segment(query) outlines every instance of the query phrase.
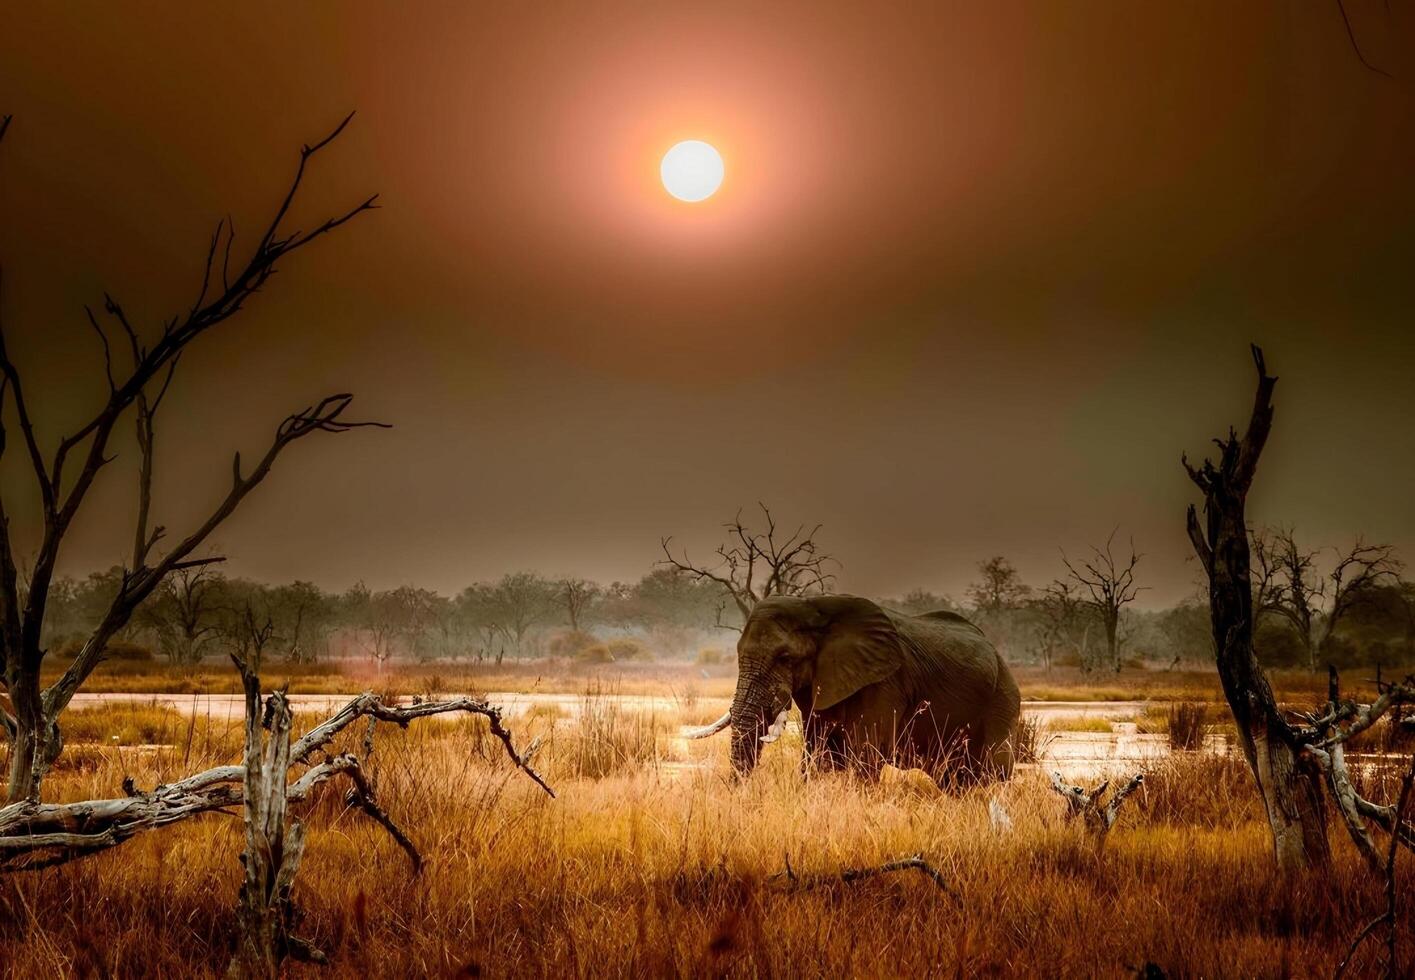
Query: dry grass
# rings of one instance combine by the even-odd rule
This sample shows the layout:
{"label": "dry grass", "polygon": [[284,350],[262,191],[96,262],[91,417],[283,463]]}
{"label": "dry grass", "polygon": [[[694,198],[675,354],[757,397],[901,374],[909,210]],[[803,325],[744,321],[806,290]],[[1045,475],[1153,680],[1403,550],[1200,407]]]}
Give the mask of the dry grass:
{"label": "dry grass", "polygon": [[1114,720],[1102,717],[1086,716],[1072,716],[1060,718],[1050,722],[1051,729],[1058,731],[1088,733],[1111,733],[1114,729]]}
{"label": "dry grass", "polygon": [[[1266,826],[1242,760],[1188,752],[1152,769],[1100,856],[1061,815],[1063,805],[1035,772],[1023,771],[1009,784],[927,797],[902,783],[863,784],[841,775],[799,778],[797,734],[789,733],[745,784],[728,779],[724,739],[675,745],[676,714],[642,716],[620,710],[604,690],[591,690],[569,718],[537,714],[518,722],[517,737],[548,736],[539,762],[560,794],[550,801],[509,768],[478,718],[381,731],[370,766],[389,809],[430,858],[419,879],[387,837],[331,791],[309,811],[310,847],[296,890],[306,932],[333,956],[327,972],[293,968],[292,976],[990,976],[1126,976],[1128,967],[1152,961],[1174,976],[1324,976],[1381,899],[1380,890],[1344,846],[1331,877],[1282,888],[1273,872]],[[225,968],[238,870],[238,826],[227,817],[209,816],[139,838],[112,852],[37,874],[0,879],[0,972],[18,978],[88,975],[212,977]],[[147,786],[235,756],[238,732],[202,721],[161,751],[99,754],[94,765],[57,771],[46,789],[54,800],[112,795],[124,774]],[[918,876],[901,875],[793,892],[772,878],[788,856],[797,872],[827,872],[919,853],[938,866],[962,896],[964,908]],[[673,769],[657,762],[674,751],[709,763],[705,769]],[[1012,820],[1011,832],[991,829],[987,804],[995,800]],[[1390,788],[1373,774],[1370,792]]]}
{"label": "dry grass", "polygon": [[[1100,857],[1061,816],[1062,805],[1036,772],[1024,769],[1011,784],[955,794],[921,793],[908,779],[863,785],[845,776],[798,776],[799,735],[789,731],[744,785],[729,779],[724,738],[687,743],[675,738],[679,724],[704,724],[719,715],[735,681],[731,664],[705,679],[699,665],[639,664],[581,670],[565,663],[401,666],[381,675],[351,663],[273,670],[268,681],[301,693],[345,693],[370,688],[398,695],[507,691],[577,694],[569,705],[537,704],[511,722],[521,744],[540,734],[545,743],[537,762],[561,796],[546,800],[508,766],[479,718],[382,730],[369,766],[387,807],[430,858],[423,876],[413,880],[397,847],[331,791],[308,812],[312,843],[296,889],[307,933],[332,954],[333,967],[309,976],[942,976],[965,975],[1127,976],[1127,967],[1153,961],[1174,976],[1328,976],[1350,937],[1377,909],[1381,892],[1332,830],[1339,859],[1330,879],[1283,888],[1273,874],[1265,821],[1242,760],[1200,752],[1178,754],[1152,767]],[[236,822],[213,815],[136,839],[113,852],[35,875],[0,878],[0,976],[214,976],[225,967],[239,866]],[[68,748],[45,790],[50,800],[115,796],[125,774],[148,787],[239,756],[239,721],[189,717],[155,702],[70,711],[63,723]],[[1039,700],[1161,700],[1137,718],[1143,731],[1176,732],[1176,716],[1221,698],[1212,673],[1131,671],[1100,677],[1018,670],[1023,693]],[[871,865],[918,852],[929,858],[963,895],[963,910],[921,878],[904,875],[792,893],[774,878],[787,855],[799,873]],[[159,665],[122,663],[104,667],[92,689],[156,693],[235,692],[231,671],[180,673]],[[1279,698],[1303,704],[1321,699],[1325,679],[1295,671],[1274,677]],[[1396,778],[1382,766],[1357,765],[1354,772],[1362,793],[1389,800]],[[625,708],[614,694],[655,694],[672,707],[651,713]],[[1019,734],[1019,755],[1034,757],[1049,733],[1040,723]],[[1054,728],[1109,732],[1110,719],[1058,719]],[[1013,823],[1005,835],[992,830],[987,805],[995,799]],[[1407,916],[1402,954],[1415,962]],[[309,727],[317,715],[302,710],[295,727]],[[359,730],[341,747],[358,750]]]}
{"label": "dry grass", "polygon": [[[403,696],[485,692],[581,693],[588,683],[612,684],[622,694],[665,695],[690,688],[697,696],[730,697],[735,683],[735,664],[707,668],[681,663],[633,663],[582,664],[565,658],[507,662],[501,667],[467,661],[421,663],[398,660],[379,672],[370,661],[350,659],[308,664],[268,663],[262,673],[263,681],[272,687],[286,685],[291,694],[353,694],[370,688]],[[213,660],[193,668],[174,667],[160,662],[111,662],[102,664],[83,687],[86,692],[168,695],[181,694],[240,694],[240,680],[228,664]],[[56,679],[65,664],[52,657],[44,676],[45,684]]]}

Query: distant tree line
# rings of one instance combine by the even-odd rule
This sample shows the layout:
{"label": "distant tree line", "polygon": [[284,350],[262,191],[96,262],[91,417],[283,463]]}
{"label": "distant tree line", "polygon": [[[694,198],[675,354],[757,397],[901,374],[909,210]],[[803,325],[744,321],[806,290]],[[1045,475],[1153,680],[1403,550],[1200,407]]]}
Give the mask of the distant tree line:
{"label": "distant tree line", "polygon": [[[510,573],[495,581],[473,584],[452,597],[410,585],[375,592],[361,582],[342,592],[327,591],[306,580],[277,586],[224,575],[213,565],[174,572],[142,605],[110,645],[110,657],[158,655],[176,665],[192,665],[250,642],[253,623],[265,631],[264,652],[294,663],[308,663],[332,657],[364,657],[380,665],[398,656],[423,660],[463,658],[496,662],[551,653],[551,642],[567,632],[588,646],[592,633],[642,636],[656,649],[671,655],[693,651],[720,619],[722,600],[719,590],[664,569],[655,569],[636,582],[601,585],[578,577],[553,578],[530,572]],[[45,643],[69,657],[109,606],[123,579],[121,567],[83,577],[59,577],[52,590]],[[562,642],[557,649],[574,654],[579,646]]]}
{"label": "distant tree line", "polygon": [[[550,577],[525,570],[469,586],[452,596],[409,585],[377,592],[360,583],[343,592],[330,592],[306,581],[274,586],[223,575],[215,564],[178,569],[148,598],[114,639],[109,656],[160,656],[177,665],[195,665],[208,655],[252,645],[291,663],[308,663],[332,657],[368,659],[380,667],[391,659],[491,661],[552,656],[603,661],[661,656],[717,662],[730,658],[736,631],[755,603],[770,595],[829,592],[838,562],[815,541],[819,529],[782,531],[765,507],[760,531],[737,518],[725,525],[727,542],[701,565],[663,541],[665,559],[636,582],[603,584],[579,577]],[[949,609],[971,617],[1013,662],[1112,673],[1131,663],[1174,668],[1204,666],[1214,657],[1207,607],[1198,595],[1164,610],[1137,609],[1132,604],[1145,587],[1136,579],[1142,557],[1131,544],[1121,549],[1115,535],[1083,557],[1062,556],[1059,575],[1044,586],[1029,585],[1005,555],[982,560],[961,601],[921,589],[877,600],[905,614]],[[1357,542],[1345,551],[1305,548],[1291,528],[1263,528],[1252,531],[1258,652],[1264,662],[1281,667],[1391,663],[1415,661],[1415,586],[1401,578],[1402,566],[1390,547]],[[80,578],[58,578],[52,587],[46,641],[52,649],[73,651],[110,606],[123,577],[120,568]]]}

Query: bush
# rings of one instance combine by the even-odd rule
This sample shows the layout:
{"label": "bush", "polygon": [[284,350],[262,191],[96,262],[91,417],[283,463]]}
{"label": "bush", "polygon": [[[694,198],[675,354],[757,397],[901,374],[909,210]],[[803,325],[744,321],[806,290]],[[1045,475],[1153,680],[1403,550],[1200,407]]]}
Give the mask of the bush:
{"label": "bush", "polygon": [[106,661],[123,662],[149,662],[155,659],[153,652],[147,647],[135,643],[120,641],[115,641],[105,647],[102,660]]}
{"label": "bush", "polygon": [[1202,748],[1209,728],[1206,722],[1207,709],[1204,704],[1189,702],[1176,702],[1169,706],[1167,716],[1167,727],[1170,749],[1178,751],[1190,751]]}
{"label": "bush", "polygon": [[581,648],[575,652],[572,658],[576,663],[592,665],[612,663],[615,659],[608,646],[602,643],[595,643]]}
{"label": "bush", "polygon": [[637,640],[629,637],[619,637],[609,640],[606,644],[612,659],[616,661],[646,662],[653,659],[651,651]]}
{"label": "bush", "polygon": [[597,643],[596,639],[591,635],[582,631],[566,631],[555,635],[550,639],[547,650],[550,656],[559,658],[578,659],[583,652]]}
{"label": "bush", "polygon": [[1013,736],[1014,758],[1017,763],[1037,763],[1050,738],[1046,724],[1025,714],[1019,717]]}
{"label": "bush", "polygon": [[653,659],[651,652],[638,640],[627,637],[618,637],[603,641],[595,641],[591,637],[591,642],[578,648],[570,657],[575,663],[585,665],[631,662],[647,662]]}
{"label": "bush", "polygon": [[717,648],[701,648],[694,661],[701,666],[714,666],[727,664],[735,662],[736,658],[735,651],[730,651]]}

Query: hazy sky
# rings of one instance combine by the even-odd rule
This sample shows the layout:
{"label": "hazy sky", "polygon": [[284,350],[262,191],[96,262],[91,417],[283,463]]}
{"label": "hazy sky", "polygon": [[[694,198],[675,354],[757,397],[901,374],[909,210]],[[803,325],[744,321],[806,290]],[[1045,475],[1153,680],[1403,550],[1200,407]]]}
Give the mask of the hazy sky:
{"label": "hazy sky", "polygon": [[[1360,531],[1415,553],[1415,448],[1410,441],[1415,317],[1415,10],[1347,0],[1362,46],[1394,79],[1361,68],[1333,3],[812,3],[342,4],[20,4],[0,13],[0,112],[16,115],[0,153],[0,309],[50,443],[103,394],[100,350],[81,313],[110,289],[150,331],[192,301],[212,224],[229,212],[240,235],[261,226],[289,179],[298,146],[357,108],[349,132],[318,161],[297,219],[308,222],[377,190],[385,207],[291,261],[247,310],[190,351],[159,425],[158,518],[177,532],[211,507],[226,485],[231,450],[261,451],[275,422],[326,391],[354,390],[358,412],[397,426],[297,444],[216,540],[242,575],[383,587],[410,581],[449,591],[517,567],[611,579],[642,575],[670,532],[704,555],[737,506],[765,499],[785,519],[825,523],[821,539],[843,561],[842,589],[885,594],[919,586],[960,593],[979,558],[1005,553],[1037,585],[1060,573],[1059,550],[1133,533],[1150,602],[1171,601],[1192,589],[1182,509],[1194,496],[1178,460],[1245,416],[1253,386],[1246,342],[1263,342],[1280,381],[1275,430],[1252,503],[1255,518],[1295,523],[1313,543],[1339,543]],[[66,558],[72,572],[120,560],[129,539],[133,451],[113,467]],[[656,181],[660,154],[685,137],[713,141],[727,161],[723,190],[700,206],[672,201]],[[13,448],[5,476],[16,530],[33,529]]]}

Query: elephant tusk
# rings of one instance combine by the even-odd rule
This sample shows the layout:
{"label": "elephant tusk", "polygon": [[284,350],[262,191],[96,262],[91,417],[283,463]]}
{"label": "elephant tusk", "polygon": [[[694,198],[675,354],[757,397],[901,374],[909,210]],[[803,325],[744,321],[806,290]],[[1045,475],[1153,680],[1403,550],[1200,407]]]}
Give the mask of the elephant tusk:
{"label": "elephant tusk", "polygon": [[709,725],[701,728],[690,729],[684,733],[683,737],[687,739],[699,739],[709,737],[729,727],[730,723],[730,710]]}
{"label": "elephant tusk", "polygon": [[766,733],[759,739],[763,743],[768,744],[777,740],[784,729],[786,722],[789,709],[783,709],[777,716],[768,729]]}

